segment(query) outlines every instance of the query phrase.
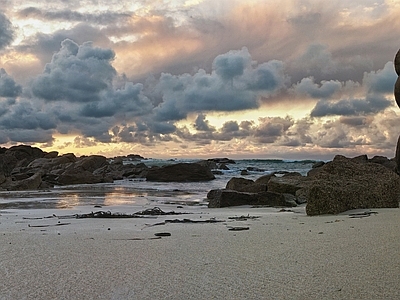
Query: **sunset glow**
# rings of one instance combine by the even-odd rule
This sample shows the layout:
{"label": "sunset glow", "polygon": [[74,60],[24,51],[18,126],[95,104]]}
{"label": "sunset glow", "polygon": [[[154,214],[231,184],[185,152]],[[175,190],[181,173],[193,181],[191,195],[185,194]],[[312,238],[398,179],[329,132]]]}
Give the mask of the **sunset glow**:
{"label": "sunset glow", "polygon": [[400,7],[398,1],[341,1],[328,2],[320,0],[296,1],[185,0],[179,1],[59,1],[0,1],[0,146],[27,144],[39,147],[46,151],[72,152],[78,155],[102,154],[108,157],[133,153],[152,158],[205,157],[330,159],[335,154],[354,156],[363,154],[393,157],[400,130],[400,115],[393,96],[393,87],[397,77],[392,61],[400,46]]}

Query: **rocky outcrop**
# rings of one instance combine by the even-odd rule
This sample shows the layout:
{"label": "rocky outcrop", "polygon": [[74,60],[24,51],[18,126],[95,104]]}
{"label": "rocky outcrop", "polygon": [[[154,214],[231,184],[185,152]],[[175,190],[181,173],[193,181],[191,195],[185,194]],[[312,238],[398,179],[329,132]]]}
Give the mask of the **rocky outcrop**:
{"label": "rocky outcrop", "polygon": [[355,160],[338,155],[330,162],[321,167],[320,172],[314,176],[308,191],[306,211],[308,215],[333,214],[337,214],[352,209],[363,208],[386,208],[399,207],[400,183],[400,177],[394,172],[380,164],[367,161],[360,159]]}
{"label": "rocky outcrop", "polygon": [[239,178],[235,177],[231,179],[230,179],[226,185],[226,189],[231,190],[239,191],[240,192],[257,193],[267,191],[267,186],[266,184],[256,183],[252,180],[251,179]]}
{"label": "rocky outcrop", "polygon": [[207,181],[215,179],[215,177],[209,168],[196,163],[177,163],[179,164],[168,165],[161,167],[156,167],[148,169],[146,176],[146,181],[176,182],[186,182]]}
{"label": "rocky outcrop", "polygon": [[259,193],[252,193],[240,192],[232,190],[224,189],[220,189],[216,190],[212,190],[206,195],[209,201],[208,206],[210,208],[219,208],[232,206],[249,205],[275,206],[291,207],[297,205],[293,201],[289,200],[282,194],[275,193],[266,191]]}

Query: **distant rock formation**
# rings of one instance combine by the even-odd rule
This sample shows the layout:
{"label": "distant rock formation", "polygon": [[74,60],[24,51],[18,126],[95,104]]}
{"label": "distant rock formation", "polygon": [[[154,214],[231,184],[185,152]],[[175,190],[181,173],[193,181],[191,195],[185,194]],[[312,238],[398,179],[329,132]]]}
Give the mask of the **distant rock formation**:
{"label": "distant rock formation", "polygon": [[[210,208],[240,205],[293,206],[306,203],[306,211],[307,215],[336,214],[352,209],[363,208],[388,208],[399,207],[400,185],[400,176],[395,172],[396,166],[395,161],[381,156],[376,156],[370,159],[365,154],[352,158],[337,155],[330,163],[319,163],[304,176],[296,172],[286,173],[282,176],[275,176],[275,174],[265,175],[254,181],[243,178],[232,178],[227,184],[227,189],[211,190],[207,196]],[[265,186],[267,191],[258,191],[261,183]]]}

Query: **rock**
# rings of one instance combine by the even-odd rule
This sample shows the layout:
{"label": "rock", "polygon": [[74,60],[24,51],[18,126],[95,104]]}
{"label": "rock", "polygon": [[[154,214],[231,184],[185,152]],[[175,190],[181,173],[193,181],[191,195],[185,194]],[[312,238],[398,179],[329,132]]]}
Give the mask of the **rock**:
{"label": "rock", "polygon": [[396,148],[394,162],[395,160],[396,168],[396,173],[399,174],[400,174],[400,135],[399,135]]}
{"label": "rock", "polygon": [[281,206],[285,206],[293,207],[293,202],[288,203],[286,200],[284,195],[276,193],[266,191],[261,193],[252,193],[240,192],[231,190],[223,189],[220,189],[211,191],[206,195],[209,200],[208,208],[219,208],[232,206],[249,205]]}
{"label": "rock", "polygon": [[283,177],[298,177],[300,176],[301,178],[302,174],[298,172],[290,172],[283,174],[282,178]]}
{"label": "rock", "polygon": [[43,173],[39,172],[26,179],[16,181],[6,182],[5,185],[2,185],[2,188],[8,190],[13,191],[30,190],[34,190],[39,188],[42,182],[42,174]]}
{"label": "rock", "polygon": [[233,190],[241,192],[257,193],[260,192],[267,191],[267,186],[266,184],[262,184],[256,183],[252,180],[243,178],[239,178],[235,177],[230,179],[226,185],[226,189]]}
{"label": "rock", "polygon": [[398,106],[400,107],[400,76],[399,76],[396,81],[394,89],[394,94],[395,100]]}
{"label": "rock", "polygon": [[246,170],[241,170],[241,173],[239,173],[243,176],[245,176],[249,175],[249,172]]}
{"label": "rock", "polygon": [[33,147],[25,145],[17,145],[19,146],[14,146],[5,151],[4,155],[8,156],[9,157],[14,157],[17,161],[17,166],[26,166],[32,161],[37,158],[41,158],[44,157],[45,153],[40,149],[36,147]]}
{"label": "rock", "polygon": [[92,155],[90,156],[81,158],[76,161],[72,167],[74,169],[78,170],[82,170],[92,172],[108,164],[106,157],[99,155]]}
{"label": "rock", "polygon": [[151,168],[147,171],[146,178],[147,181],[175,182],[188,182],[203,181],[207,181],[215,179],[215,177],[212,173],[210,169],[199,164],[195,163],[177,163],[179,164],[168,165],[158,168]]}
{"label": "rock", "polygon": [[201,165],[210,169],[210,170],[217,169],[217,165],[214,161],[210,160],[203,160],[196,162],[196,163]]}
{"label": "rock", "polygon": [[208,160],[211,160],[217,163],[218,164],[235,164],[237,163],[233,160],[226,158],[213,158]]}
{"label": "rock", "polygon": [[262,184],[266,184],[266,186],[268,182],[272,177],[276,177],[277,176],[273,173],[265,175],[264,175],[260,177],[255,180],[255,183]]}
{"label": "rock", "polygon": [[93,184],[98,183],[107,182],[102,175],[95,175],[92,173],[88,171],[80,171],[74,172],[68,171],[58,176],[57,181],[58,184],[63,185],[84,184]]}
{"label": "rock", "polygon": [[394,159],[388,159],[387,157],[381,156],[375,156],[367,161],[370,161],[368,162],[380,164],[385,167],[394,172],[396,172],[396,163]]}
{"label": "rock", "polygon": [[246,168],[248,171],[255,172],[263,172],[266,170],[255,167],[248,167]]}
{"label": "rock", "polygon": [[399,50],[396,55],[394,60],[394,64],[395,70],[398,76],[400,76],[400,50]]}
{"label": "rock", "polygon": [[46,153],[44,156],[44,158],[49,158],[49,159],[58,157],[58,153],[59,155],[58,151],[53,151]]}
{"label": "rock", "polygon": [[296,190],[295,196],[297,198],[295,199],[296,203],[300,205],[301,204],[307,203],[308,194],[309,192],[309,188],[303,188]]}
{"label": "rock", "polygon": [[271,177],[271,178],[268,182],[267,187],[268,185],[268,191],[285,194],[286,193],[290,194],[295,195],[297,190],[309,186],[311,181],[309,177],[301,176],[285,176],[281,177]]}
{"label": "rock", "polygon": [[321,167],[326,163],[322,161],[319,161],[317,162],[312,165],[312,169]]}
{"label": "rock", "polygon": [[379,208],[387,207],[388,208],[399,207],[400,183],[400,176],[377,163],[363,162],[337,155],[334,160],[324,165],[321,171],[317,174],[309,187],[306,210],[308,215],[332,214],[337,214],[352,209]]}
{"label": "rock", "polygon": [[230,170],[229,167],[224,163],[222,163],[218,165],[218,169],[221,170]]}

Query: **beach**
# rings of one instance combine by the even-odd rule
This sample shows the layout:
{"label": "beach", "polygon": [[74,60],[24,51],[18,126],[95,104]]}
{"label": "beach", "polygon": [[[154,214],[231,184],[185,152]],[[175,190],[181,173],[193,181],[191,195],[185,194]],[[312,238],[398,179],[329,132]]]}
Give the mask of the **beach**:
{"label": "beach", "polygon": [[[400,276],[400,233],[398,229],[400,209],[376,209],[362,217],[349,215],[365,211],[351,211],[337,215],[307,216],[303,205],[283,212],[280,208],[252,207],[245,206],[216,209],[194,206],[161,206],[162,211],[186,212],[181,215],[149,216],[142,218],[90,218],[76,219],[67,216],[99,210],[86,207],[69,209],[1,210],[0,299],[396,299],[400,298],[399,280]],[[131,207],[107,207],[109,211],[129,213],[147,208],[151,206]],[[174,223],[169,221],[184,219],[197,222]],[[157,237],[158,232],[169,236]]]}

